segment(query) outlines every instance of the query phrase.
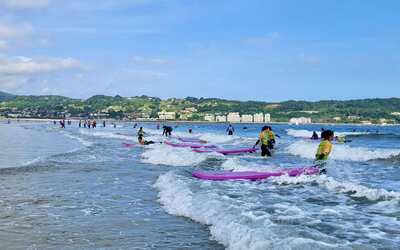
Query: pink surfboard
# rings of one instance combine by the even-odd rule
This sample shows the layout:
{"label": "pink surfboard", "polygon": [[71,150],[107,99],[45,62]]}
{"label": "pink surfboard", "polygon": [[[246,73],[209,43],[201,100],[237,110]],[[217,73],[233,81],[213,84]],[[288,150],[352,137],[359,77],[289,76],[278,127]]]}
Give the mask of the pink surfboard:
{"label": "pink surfboard", "polygon": [[244,171],[230,172],[232,171],[196,171],[192,173],[192,176],[200,179],[207,180],[219,181],[230,180],[259,180],[266,179],[272,177],[287,175],[291,177],[294,177],[302,175],[314,175],[319,173],[319,167],[300,167],[298,168],[286,169],[284,170],[273,172]]}
{"label": "pink surfboard", "polygon": [[182,142],[197,143],[207,143],[207,141],[199,139],[200,138],[187,138],[181,137],[177,139]]}
{"label": "pink surfboard", "polygon": [[199,149],[200,148],[205,148],[214,149],[218,147],[214,145],[206,145],[191,143],[174,143],[167,141],[166,141],[163,143],[173,147],[191,148]]}
{"label": "pink surfboard", "polygon": [[207,149],[195,149],[192,151],[199,153],[207,153],[214,152],[226,155],[231,155],[247,153],[254,153],[258,150],[254,148],[241,148],[239,149]]}

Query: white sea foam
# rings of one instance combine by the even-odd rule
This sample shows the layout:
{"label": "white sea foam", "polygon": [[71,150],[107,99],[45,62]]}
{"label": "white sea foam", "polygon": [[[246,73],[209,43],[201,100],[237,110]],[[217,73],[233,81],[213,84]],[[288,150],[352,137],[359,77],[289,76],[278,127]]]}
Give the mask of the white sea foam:
{"label": "white sea foam", "polygon": [[400,200],[400,194],[399,192],[384,190],[386,189],[373,188],[367,187],[363,185],[347,181],[338,181],[331,177],[323,175],[315,176],[304,176],[294,177],[283,176],[271,178],[271,181],[275,183],[280,185],[285,184],[296,184],[309,183],[314,182],[323,187],[331,191],[348,194],[353,197],[357,197],[366,198],[373,201],[380,200]]}
{"label": "white sea foam", "polygon": [[[243,204],[238,200],[212,191],[193,193],[186,182],[180,179],[176,174],[170,172],[160,176],[154,185],[159,191],[159,201],[168,213],[180,216],[185,216],[210,227],[210,231],[214,239],[227,247],[227,249],[237,250],[280,249],[336,249],[340,243],[345,245],[349,242],[341,241],[337,243],[329,243],[322,241],[330,237],[321,233],[319,235],[319,241],[307,238],[295,237],[287,233],[281,232],[277,226],[272,222],[270,214],[264,211],[255,211],[251,204]],[[290,221],[299,219],[306,220],[304,213],[300,208],[289,204],[283,208],[284,203],[281,207],[277,206],[275,209],[279,210],[281,221]]]}
{"label": "white sea foam", "polygon": [[270,164],[261,165],[257,163],[245,161],[235,157],[236,158],[228,158],[221,166],[224,170],[235,171],[272,171],[277,169],[276,166],[273,166]]}
{"label": "white sea foam", "polygon": [[[347,145],[334,144],[332,152],[330,158],[335,160],[352,161],[366,161],[376,159],[386,159],[400,154],[400,149],[371,149],[360,147],[351,147]],[[305,158],[310,159],[314,159],[318,144],[317,142],[305,141],[297,141],[287,147],[286,151],[291,154]]]}
{"label": "white sea foam", "polygon": [[195,165],[207,159],[208,154],[203,154],[194,152],[188,148],[177,148],[166,145],[160,145],[156,144],[154,145],[148,146],[148,149],[142,153],[142,162],[147,163],[159,165],[180,166],[186,166]]}
{"label": "white sea foam", "polygon": [[[305,138],[305,137],[309,138],[312,136],[313,132],[314,131],[305,130],[287,129],[286,130],[287,134],[291,136],[296,137]],[[336,132],[335,130],[335,135],[339,136],[352,135],[356,135],[367,134],[369,133],[363,132]],[[321,134],[320,130],[315,132],[320,136]]]}

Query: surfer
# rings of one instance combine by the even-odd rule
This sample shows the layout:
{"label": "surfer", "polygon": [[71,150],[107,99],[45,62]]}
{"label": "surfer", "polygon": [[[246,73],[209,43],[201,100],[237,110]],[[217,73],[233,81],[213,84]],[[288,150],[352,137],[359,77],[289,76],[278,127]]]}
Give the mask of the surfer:
{"label": "surfer", "polygon": [[226,131],[228,134],[229,135],[233,135],[234,131],[235,131],[234,127],[230,124],[229,124],[226,130]]}
{"label": "surfer", "polygon": [[172,135],[172,131],[173,131],[172,127],[164,125],[163,128],[163,134],[161,135],[165,136],[163,135],[167,136],[167,137]]}
{"label": "surfer", "polygon": [[103,127],[106,127],[106,122],[107,121],[103,120]]}
{"label": "surfer", "polygon": [[326,163],[332,150],[333,146],[331,141],[334,139],[334,132],[331,130],[326,130],[321,133],[321,136],[322,140],[318,147],[315,160],[316,164],[320,169],[320,173],[326,173]]}
{"label": "surfer", "polygon": [[192,128],[189,128],[188,132],[189,132],[191,135],[193,131]]}
{"label": "surfer", "polygon": [[261,156],[272,156],[268,146],[269,142],[269,128],[268,126],[264,126],[263,128],[262,126],[261,132],[259,136],[259,138],[253,147],[254,149],[261,141]]}
{"label": "surfer", "polygon": [[138,140],[139,144],[144,145],[148,145],[156,143],[153,141],[147,141],[142,137],[144,136],[138,136]]}
{"label": "surfer", "polygon": [[311,137],[312,140],[318,140],[319,138],[318,133],[317,135],[316,131],[313,131],[313,133]]}

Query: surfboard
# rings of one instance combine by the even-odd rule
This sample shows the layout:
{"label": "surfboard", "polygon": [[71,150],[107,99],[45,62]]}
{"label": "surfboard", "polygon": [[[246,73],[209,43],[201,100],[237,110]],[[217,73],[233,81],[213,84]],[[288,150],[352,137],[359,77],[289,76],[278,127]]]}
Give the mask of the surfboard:
{"label": "surfboard", "polygon": [[248,153],[254,153],[258,150],[254,148],[241,148],[239,149],[193,149],[194,152],[201,153],[209,153],[214,152],[226,155],[230,155]]}
{"label": "surfboard", "polygon": [[192,176],[203,180],[223,181],[226,180],[259,180],[266,179],[272,177],[287,175],[291,177],[294,177],[302,175],[314,175],[319,173],[319,167],[299,167],[297,168],[286,169],[282,170],[273,172],[245,171],[239,171],[235,172],[229,171],[196,171],[192,173]]}

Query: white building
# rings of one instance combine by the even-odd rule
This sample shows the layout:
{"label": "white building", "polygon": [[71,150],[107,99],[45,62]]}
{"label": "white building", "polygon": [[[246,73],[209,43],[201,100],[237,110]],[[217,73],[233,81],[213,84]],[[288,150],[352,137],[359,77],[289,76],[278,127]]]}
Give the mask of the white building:
{"label": "white building", "polygon": [[294,124],[298,125],[299,124],[310,124],[312,122],[311,119],[312,118],[300,117],[298,118],[291,118],[289,122],[290,124]]}
{"label": "white building", "polygon": [[233,123],[239,123],[241,121],[240,114],[237,112],[231,112],[229,113],[228,113],[227,117],[227,121]]}
{"label": "white building", "polygon": [[226,122],[227,121],[227,117],[224,115],[217,115],[215,119],[216,119],[216,122]]}
{"label": "white building", "polygon": [[262,113],[257,113],[259,114],[254,114],[253,119],[255,124],[256,123],[264,123],[264,114]]}
{"label": "white building", "polygon": [[215,115],[210,114],[206,114],[204,117],[204,120],[210,122],[214,122],[215,120]]}
{"label": "white building", "polygon": [[241,117],[241,122],[244,123],[253,123],[253,115],[247,114],[243,115]]}
{"label": "white building", "polygon": [[271,117],[269,113],[267,113],[266,115],[265,113],[264,119],[265,117],[264,122],[267,123],[271,122]]}
{"label": "white building", "polygon": [[175,112],[171,112],[161,111],[163,112],[158,112],[158,115],[159,119],[164,120],[175,120],[176,118],[176,114]]}

